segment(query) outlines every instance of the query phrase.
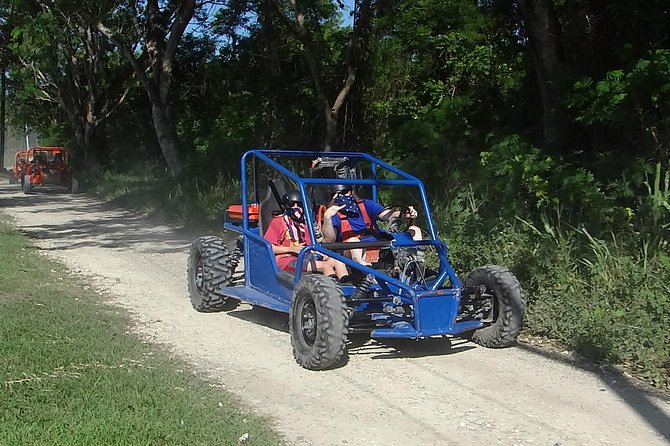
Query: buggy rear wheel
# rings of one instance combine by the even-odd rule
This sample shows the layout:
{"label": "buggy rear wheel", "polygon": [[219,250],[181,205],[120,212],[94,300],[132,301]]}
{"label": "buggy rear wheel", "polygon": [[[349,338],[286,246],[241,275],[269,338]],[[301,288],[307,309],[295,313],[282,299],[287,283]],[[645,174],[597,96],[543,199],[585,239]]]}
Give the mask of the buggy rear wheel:
{"label": "buggy rear wheel", "polygon": [[487,325],[472,332],[470,336],[475,343],[490,348],[499,348],[511,346],[515,343],[522,326],[525,310],[525,303],[524,294],[518,279],[507,269],[493,264],[475,269],[465,280],[465,287],[475,287],[483,285],[487,288],[485,293],[493,296],[493,320]]}
{"label": "buggy rear wheel", "polygon": [[187,272],[188,280],[188,289],[192,305],[198,312],[213,312],[233,309],[240,301],[220,294],[220,288],[230,285],[234,269],[233,259],[224,240],[215,236],[204,236],[193,240],[188,260]]}
{"label": "buggy rear wheel", "polygon": [[322,370],[338,364],[345,357],[348,322],[348,315],[343,292],[333,279],[327,276],[312,274],[306,274],[300,281],[294,290],[289,318],[289,330],[294,357],[297,363],[306,369],[315,370]]}

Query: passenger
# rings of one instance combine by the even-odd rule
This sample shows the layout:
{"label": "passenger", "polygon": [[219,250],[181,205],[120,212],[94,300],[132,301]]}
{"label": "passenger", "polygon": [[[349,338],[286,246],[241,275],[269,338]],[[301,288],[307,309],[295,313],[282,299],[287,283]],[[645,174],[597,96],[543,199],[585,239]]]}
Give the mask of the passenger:
{"label": "passenger", "polygon": [[[332,189],[333,195],[329,207],[325,210],[321,229],[325,242],[352,242],[376,240],[375,236],[382,232],[376,224],[376,220],[389,222],[388,230],[394,232],[399,230],[398,226],[400,219],[401,211],[390,207],[386,207],[372,200],[359,198],[355,196],[351,187],[346,185],[337,185]],[[369,266],[369,262],[363,258],[363,248],[356,248],[348,251],[347,255],[357,262]],[[421,230],[416,226],[412,225],[406,230],[414,240],[422,240]],[[413,206],[408,206],[404,212],[405,218],[414,219],[419,215]]]}
{"label": "passenger", "polygon": [[60,152],[59,152],[54,155],[54,157],[52,163],[53,168],[57,170],[61,171],[65,168],[65,164],[63,160],[62,156]]}
{"label": "passenger", "polygon": [[[304,215],[304,211],[300,192],[296,190],[290,190],[282,197],[282,204],[285,210],[283,214],[273,218],[263,237],[270,242],[279,269],[291,272],[296,270],[297,256],[305,245],[310,243],[310,237]],[[349,281],[348,271],[344,263],[315,252],[317,259],[307,262],[307,271],[314,272],[319,272],[337,279],[341,282]]]}

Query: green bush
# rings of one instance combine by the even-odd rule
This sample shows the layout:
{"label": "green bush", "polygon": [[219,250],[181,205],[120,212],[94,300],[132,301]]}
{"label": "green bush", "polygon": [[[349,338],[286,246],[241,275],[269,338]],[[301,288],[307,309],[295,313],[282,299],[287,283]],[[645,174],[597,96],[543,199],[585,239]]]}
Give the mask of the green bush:
{"label": "green bush", "polygon": [[609,240],[595,238],[585,229],[577,229],[562,221],[560,215],[538,217],[543,224],[537,226],[518,217],[514,222],[482,216],[484,200],[476,198],[471,190],[455,197],[448,206],[444,204],[435,206],[438,225],[450,249],[450,258],[456,270],[462,275],[481,265],[492,263],[507,266],[515,272],[527,293],[528,306],[525,327],[526,332],[559,340],[563,345],[594,359],[626,364],[656,385],[666,387],[670,385],[670,257],[658,251],[642,256],[640,232],[631,231],[623,241],[611,235]]}
{"label": "green bush", "polygon": [[174,179],[167,174],[164,168],[149,163],[128,173],[102,172],[92,172],[84,179],[87,187],[107,201],[134,209],[150,217],[160,217],[176,224],[197,227],[212,227],[221,226],[224,209],[230,204],[240,202],[240,181],[221,174],[208,181],[197,177]]}

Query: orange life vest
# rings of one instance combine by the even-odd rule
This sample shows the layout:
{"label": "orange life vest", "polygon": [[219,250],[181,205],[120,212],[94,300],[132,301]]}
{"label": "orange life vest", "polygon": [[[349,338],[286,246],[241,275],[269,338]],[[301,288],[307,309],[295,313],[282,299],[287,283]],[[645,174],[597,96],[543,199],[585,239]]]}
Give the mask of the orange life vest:
{"label": "orange life vest", "polygon": [[[343,241],[352,237],[360,236],[360,234],[353,231],[346,215],[338,211],[338,215],[340,218],[340,225],[341,239]],[[367,228],[372,231],[377,230],[376,226],[368,214],[363,200],[357,200],[357,204]],[[316,219],[319,229],[322,225],[323,214],[328,207],[324,205],[320,205],[317,211]]]}
{"label": "orange life vest", "polygon": [[[347,216],[340,212],[337,213],[340,218],[340,224],[341,240],[344,241],[353,238],[360,238],[361,235],[366,235],[353,231]],[[357,200],[357,205],[368,230],[373,232],[378,230],[375,223],[373,222],[368,213],[363,200]],[[366,248],[364,258],[371,263],[377,262],[379,258],[379,254],[380,250],[377,248]],[[318,227],[321,227],[323,213],[325,212],[326,206],[321,204],[317,213],[317,219]]]}
{"label": "orange life vest", "polygon": [[[340,224],[341,240],[344,241],[349,239],[353,237],[360,237],[360,234],[352,230],[352,228],[348,218],[344,213],[338,212],[340,219]],[[368,214],[365,206],[363,200],[357,200],[356,202],[360,212],[366,225],[367,229],[372,231],[375,229],[372,221]]]}

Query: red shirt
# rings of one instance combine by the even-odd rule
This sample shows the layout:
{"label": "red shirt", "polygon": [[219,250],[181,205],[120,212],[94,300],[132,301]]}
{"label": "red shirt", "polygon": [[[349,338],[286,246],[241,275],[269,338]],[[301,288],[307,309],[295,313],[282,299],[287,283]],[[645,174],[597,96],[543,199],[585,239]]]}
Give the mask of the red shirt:
{"label": "red shirt", "polygon": [[[287,226],[283,216],[278,216],[273,218],[263,237],[275,246],[296,246],[310,243],[309,233],[305,223],[299,223],[300,227],[304,229],[305,233],[305,239],[304,243],[292,242],[290,236]],[[287,253],[285,254],[278,254],[275,256],[279,269],[286,270],[290,265],[290,263],[297,259],[297,254]]]}

